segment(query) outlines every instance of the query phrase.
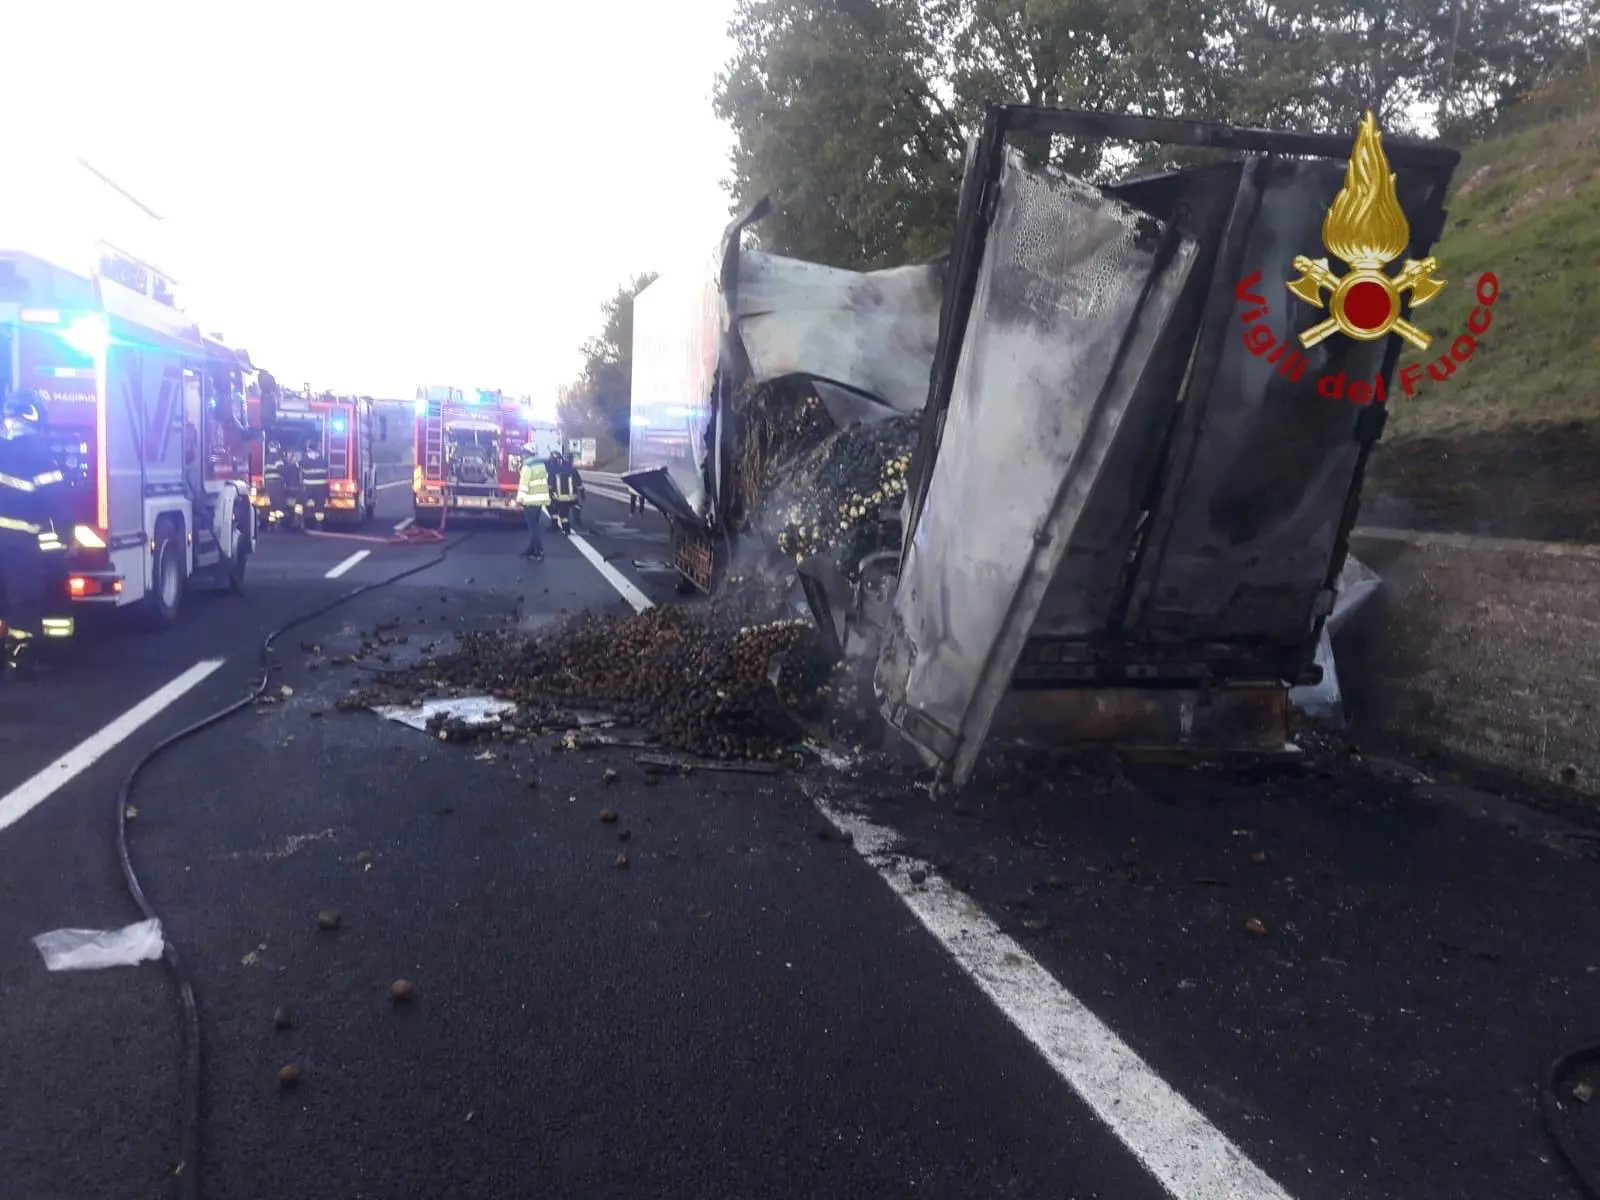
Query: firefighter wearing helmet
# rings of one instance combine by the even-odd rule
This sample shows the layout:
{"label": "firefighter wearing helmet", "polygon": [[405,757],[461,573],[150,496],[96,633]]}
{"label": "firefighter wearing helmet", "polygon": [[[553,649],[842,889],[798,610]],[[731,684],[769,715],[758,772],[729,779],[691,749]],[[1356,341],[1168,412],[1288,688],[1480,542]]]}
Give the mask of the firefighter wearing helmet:
{"label": "firefighter wearing helmet", "polygon": [[41,632],[51,585],[65,556],[70,520],[69,484],[54,453],[39,431],[45,423],[45,410],[36,393],[23,391],[8,396],[0,406],[0,626],[5,630],[4,662],[16,666],[33,639]]}

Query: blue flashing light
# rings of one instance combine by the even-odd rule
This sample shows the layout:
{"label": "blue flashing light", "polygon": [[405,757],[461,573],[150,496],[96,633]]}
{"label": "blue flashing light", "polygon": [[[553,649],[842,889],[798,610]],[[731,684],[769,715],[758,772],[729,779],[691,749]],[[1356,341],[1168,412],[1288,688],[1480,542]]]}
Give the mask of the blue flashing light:
{"label": "blue flashing light", "polygon": [[426,395],[422,395],[417,397],[415,401],[415,408],[418,413],[425,413],[429,405],[429,401]]}
{"label": "blue flashing light", "polygon": [[346,429],[346,423],[344,419],[340,418],[336,418],[332,423],[332,428],[335,433],[344,433]]}
{"label": "blue flashing light", "polygon": [[97,358],[105,353],[109,344],[109,332],[104,319],[95,313],[73,317],[62,334],[62,340],[71,347],[84,355]]}

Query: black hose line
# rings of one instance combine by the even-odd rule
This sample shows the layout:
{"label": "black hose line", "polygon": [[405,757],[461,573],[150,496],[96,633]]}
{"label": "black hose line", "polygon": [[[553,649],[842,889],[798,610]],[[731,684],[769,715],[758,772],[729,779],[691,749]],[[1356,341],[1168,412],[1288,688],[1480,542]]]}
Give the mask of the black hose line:
{"label": "black hose line", "polygon": [[[438,556],[382,580],[360,585],[330,602],[299,615],[268,633],[260,644],[260,679],[246,695],[160,741],[136,762],[119,789],[116,800],[116,848],[124,886],[146,920],[160,920],[149,902],[130,858],[127,834],[127,814],[134,786],[142,771],[169,749],[253,704],[266,691],[272,670],[271,651],[276,639],[364,594],[376,591],[442,564],[452,549],[476,535],[469,533],[445,544]],[[201,1032],[197,1001],[189,972],[163,925],[163,960],[177,985],[182,1009],[183,1034],[182,1124],[179,1162],[175,1170],[180,1195],[186,1200],[200,1199],[200,1167],[202,1075]]]}
{"label": "black hose line", "polygon": [[1584,1157],[1559,1098],[1558,1088],[1563,1078],[1576,1069],[1586,1064],[1600,1064],[1600,1042],[1569,1050],[1551,1064],[1542,1082],[1539,1096],[1542,1115],[1548,1132],[1560,1155],[1580,1188],[1592,1200],[1600,1200],[1600,1177],[1594,1164],[1584,1162]]}

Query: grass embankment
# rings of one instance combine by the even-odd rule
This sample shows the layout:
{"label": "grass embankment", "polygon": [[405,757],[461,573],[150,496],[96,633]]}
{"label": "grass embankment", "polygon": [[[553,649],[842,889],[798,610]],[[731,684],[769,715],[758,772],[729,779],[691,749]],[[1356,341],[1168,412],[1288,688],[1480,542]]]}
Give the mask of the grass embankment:
{"label": "grass embankment", "polygon": [[1600,231],[1600,73],[1599,69],[1571,74],[1508,113],[1509,132],[1467,147],[1454,179],[1446,229],[1435,250],[1448,288],[1413,318],[1435,337],[1428,353],[1406,352],[1401,363],[1434,361],[1465,328],[1479,275],[1493,271],[1502,286],[1492,325],[1471,361],[1444,384],[1425,378],[1415,397],[1395,396],[1387,440],[1427,435],[1464,435],[1521,427],[1600,421]]}
{"label": "grass embankment", "polygon": [[1474,356],[1443,383],[1423,375],[1415,396],[1403,395],[1398,375],[1390,397],[1390,422],[1376,454],[1363,502],[1362,523],[1532,539],[1600,542],[1600,315],[1593,312],[1600,300],[1600,71],[1586,66],[1506,112],[1494,134],[1466,148],[1447,203],[1449,221],[1435,250],[1447,288],[1413,317],[1435,339],[1427,352],[1403,354],[1400,365],[1434,363],[1466,329],[1479,277],[1491,271],[1500,283],[1491,328],[1479,339]]}

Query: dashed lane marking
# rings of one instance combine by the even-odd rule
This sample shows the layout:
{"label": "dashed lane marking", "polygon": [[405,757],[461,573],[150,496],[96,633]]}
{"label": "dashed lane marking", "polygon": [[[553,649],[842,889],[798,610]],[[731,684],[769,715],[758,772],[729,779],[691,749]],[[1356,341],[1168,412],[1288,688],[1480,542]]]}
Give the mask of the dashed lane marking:
{"label": "dashed lane marking", "polygon": [[386,490],[403,486],[410,486],[413,481],[407,477],[377,485],[377,490]]}
{"label": "dashed lane marking", "polygon": [[363,549],[355,552],[345,559],[328,570],[325,574],[325,578],[334,579],[340,577],[369,556],[372,551]]}
{"label": "dashed lane marking", "polygon": [[[1289,1194],[1163,1079],[1017,942],[1005,935],[971,898],[949,885],[929,864],[912,861],[894,850],[903,839],[893,830],[846,811],[813,794],[812,801],[828,820],[851,837],[853,848],[873,867],[946,952],[1174,1200],[1291,1200]],[[652,607],[651,602],[575,533],[570,540],[637,612]]]}
{"label": "dashed lane marking", "polygon": [[598,551],[580,534],[575,532],[569,535],[569,540],[590,563],[636,612],[643,612],[654,605],[636,586],[604,559]]}
{"label": "dashed lane marking", "polygon": [[198,662],[0,799],[0,831],[12,825],[207,678],[224,664],[223,658]]}
{"label": "dashed lane marking", "polygon": [[415,517],[406,517],[393,527],[395,532],[402,532],[412,526],[415,522]]}

